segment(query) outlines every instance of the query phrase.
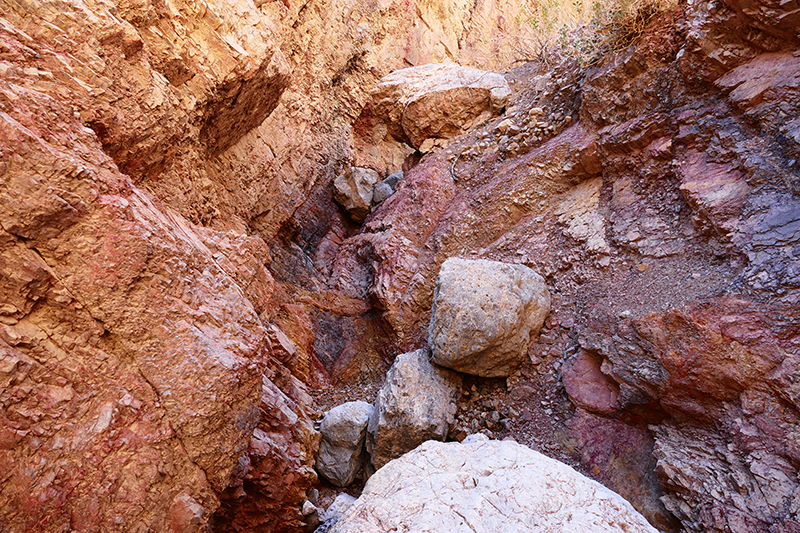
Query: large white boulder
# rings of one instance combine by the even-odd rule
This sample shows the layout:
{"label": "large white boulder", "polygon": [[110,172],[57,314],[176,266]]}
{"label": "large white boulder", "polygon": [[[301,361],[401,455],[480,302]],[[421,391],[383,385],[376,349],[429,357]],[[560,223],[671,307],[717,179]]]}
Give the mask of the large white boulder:
{"label": "large white boulder", "polygon": [[374,113],[386,122],[392,135],[398,140],[406,142],[418,149],[427,138],[445,139],[454,137],[487,119],[500,113],[508,101],[510,90],[507,82],[501,74],[465,67],[450,63],[431,64],[397,70],[384,77],[372,92]]}
{"label": "large white boulder", "polygon": [[507,377],[524,361],[531,336],[537,335],[550,309],[550,297],[544,279],[527,266],[484,260],[468,260],[450,257],[442,264],[437,279],[433,299],[432,316],[429,331],[429,339],[434,363],[464,373],[485,377]]}
{"label": "large white boulder", "polygon": [[444,440],[453,422],[461,389],[461,377],[454,372],[437,367],[430,362],[427,350],[418,350],[414,352],[399,355],[390,369],[374,403],[374,410],[369,420],[367,440],[367,449],[370,454],[372,464],[376,470],[392,459],[398,457],[430,439]]}
{"label": "large white boulder", "polygon": [[364,460],[364,448],[367,425],[374,406],[366,402],[358,401],[343,404],[333,408],[325,415],[320,425],[320,431],[322,438],[316,464],[317,472],[336,486],[347,486],[353,483]]}
{"label": "large white boulder", "polygon": [[655,529],[620,496],[596,482],[587,478],[566,465],[512,441],[491,441],[482,435],[472,435],[462,443],[429,441],[398,459],[391,461],[370,478],[362,494],[329,533],[387,533],[391,531],[478,533],[658,533]]}

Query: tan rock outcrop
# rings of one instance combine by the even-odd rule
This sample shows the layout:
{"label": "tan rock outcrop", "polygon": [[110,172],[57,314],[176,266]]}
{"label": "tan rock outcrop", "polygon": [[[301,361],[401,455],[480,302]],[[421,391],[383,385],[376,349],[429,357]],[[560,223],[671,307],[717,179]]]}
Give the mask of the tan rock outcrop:
{"label": "tan rock outcrop", "polygon": [[397,70],[384,77],[371,93],[373,112],[387,123],[389,133],[397,140],[406,142],[419,150],[427,139],[448,139],[462,133],[500,113],[507,103],[510,93],[508,84],[501,74],[450,64],[431,64]]}

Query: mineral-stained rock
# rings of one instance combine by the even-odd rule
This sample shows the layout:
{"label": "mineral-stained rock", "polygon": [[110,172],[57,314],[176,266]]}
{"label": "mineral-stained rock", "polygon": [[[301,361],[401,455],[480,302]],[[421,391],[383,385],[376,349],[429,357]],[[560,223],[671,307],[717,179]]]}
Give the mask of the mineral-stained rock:
{"label": "mineral-stained rock", "polygon": [[428,138],[450,138],[501,112],[507,102],[510,92],[508,85],[502,75],[451,64],[431,64],[398,70],[383,78],[372,92],[374,112],[386,121],[390,132],[396,139],[406,141],[417,149]]}
{"label": "mineral-stained rock", "polygon": [[348,486],[353,482],[364,461],[364,447],[368,421],[373,410],[372,404],[361,401],[356,401],[343,404],[333,408],[325,416],[320,425],[320,431],[322,438],[316,465],[317,471],[336,486]]}
{"label": "mineral-stained rock", "polygon": [[261,399],[262,418],[254,432],[245,454],[235,469],[229,486],[223,495],[222,505],[214,519],[214,532],[245,532],[259,529],[280,532],[296,531],[304,527],[305,523],[302,506],[307,491],[318,480],[313,467],[321,435],[315,431],[308,415],[312,402],[303,385],[283,367],[276,365],[274,370],[263,377]]}
{"label": "mineral-stained rock", "polygon": [[565,366],[562,375],[564,386],[571,400],[577,405],[589,411],[601,414],[610,415],[616,412],[618,408],[619,385],[603,374],[601,368],[602,358],[585,350],[580,350]]}
{"label": "mineral-stained rock", "polygon": [[574,417],[567,422],[567,427],[571,436],[576,439],[579,451],[579,459],[585,468],[589,471],[592,478],[622,496],[653,525],[661,531],[679,531],[679,525],[674,517],[665,507],[661,500],[664,495],[664,489],[659,480],[656,465],[657,461],[654,455],[654,438],[646,427],[629,425],[617,420],[596,416],[578,408]]}
{"label": "mineral-stained rock", "polygon": [[380,468],[389,461],[412,449],[423,442],[431,439],[444,440],[454,419],[456,403],[460,393],[461,379],[456,373],[433,365],[427,350],[418,350],[414,352],[399,355],[387,374],[386,379],[376,398],[368,426],[367,447],[374,468]]}
{"label": "mineral-stained rock", "polygon": [[379,173],[371,169],[355,167],[351,167],[344,173],[337,177],[334,183],[334,199],[346,209],[355,222],[362,222],[371,211],[373,200],[373,189],[380,179]]}
{"label": "mineral-stained rock", "polygon": [[505,377],[520,365],[526,354],[531,336],[537,334],[550,310],[550,297],[543,278],[528,267],[483,260],[466,260],[458,258],[450,258],[441,265],[434,294],[429,338],[434,363],[462,372],[485,377]]}
{"label": "mineral-stained rock", "polygon": [[[619,403],[634,411],[644,406],[661,410],[669,418],[652,427],[659,473],[665,481],[664,503],[688,531],[766,531],[778,516],[788,532],[800,526],[800,520],[795,505],[798,486],[796,462],[800,443],[794,422],[800,414],[795,388],[787,379],[799,369],[796,299],[763,304],[732,298],[716,298],[662,314],[653,314],[619,327],[604,339],[605,372],[620,385]],[[739,488],[730,490],[732,482]]]}
{"label": "mineral-stained rock", "polygon": [[620,496],[578,473],[568,466],[512,441],[490,441],[482,435],[474,435],[459,443],[426,442],[411,452],[389,463],[371,477],[360,497],[332,529],[330,533],[387,533],[391,531],[489,531],[503,533],[530,531],[550,533],[598,531],[656,533],[655,529]]}

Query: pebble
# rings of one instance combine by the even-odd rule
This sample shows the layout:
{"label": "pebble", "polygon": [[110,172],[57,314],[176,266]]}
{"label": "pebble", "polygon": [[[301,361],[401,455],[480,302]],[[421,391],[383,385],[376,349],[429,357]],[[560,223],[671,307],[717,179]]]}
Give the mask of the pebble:
{"label": "pebble", "polygon": [[309,516],[317,512],[317,508],[316,507],[311,501],[307,500],[305,500],[302,507],[301,513],[305,516]]}

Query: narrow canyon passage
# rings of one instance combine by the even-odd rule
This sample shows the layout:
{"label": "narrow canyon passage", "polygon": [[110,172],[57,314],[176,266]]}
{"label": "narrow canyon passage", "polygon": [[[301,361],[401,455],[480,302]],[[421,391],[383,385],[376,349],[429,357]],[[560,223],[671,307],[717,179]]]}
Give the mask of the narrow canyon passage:
{"label": "narrow canyon passage", "polygon": [[[509,439],[577,469],[628,501],[604,510],[602,520],[644,520],[661,532],[800,532],[800,318],[800,7],[794,2],[719,0],[535,6],[514,0],[252,2],[204,0],[0,1],[0,532],[196,531],[289,532],[362,530],[352,516],[377,516],[382,505],[363,501],[337,525],[325,511],[340,492],[358,495],[371,471],[417,446],[417,435],[448,442],[427,444],[402,461],[437,464],[452,453],[528,454],[502,441]],[[338,487],[319,475],[326,412],[359,399],[364,432],[351,478]],[[386,415],[405,397],[434,431]],[[603,487],[588,489],[591,502],[606,499]],[[519,508],[513,520],[544,520]],[[475,476],[506,468],[489,462]],[[480,502],[507,494],[492,488]],[[511,478],[485,474],[501,487]]]}

